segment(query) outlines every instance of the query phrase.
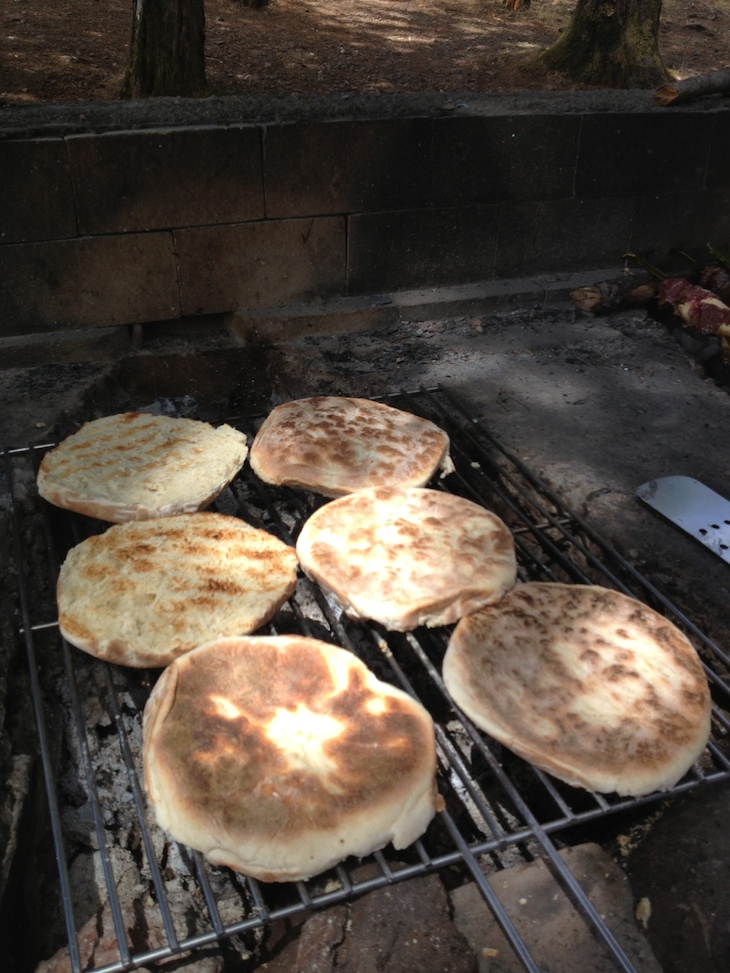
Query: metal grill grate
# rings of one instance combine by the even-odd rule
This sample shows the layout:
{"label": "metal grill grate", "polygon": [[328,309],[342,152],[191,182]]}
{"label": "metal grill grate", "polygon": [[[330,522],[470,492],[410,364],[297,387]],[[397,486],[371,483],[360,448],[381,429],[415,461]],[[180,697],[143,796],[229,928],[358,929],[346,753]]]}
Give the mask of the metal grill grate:
{"label": "metal grill grate", "polygon": [[[72,971],[82,970],[63,813],[67,798],[67,761],[74,763],[90,811],[118,947],[118,958],[94,968],[94,973],[119,973],[257,929],[273,921],[347,900],[360,893],[439,870],[475,882],[525,970],[540,970],[485,876],[522,858],[541,857],[618,968],[631,972],[635,968],[558,852],[554,836],[668,796],[664,792],[639,799],[593,794],[564,785],[508,753],[453,709],[439,674],[450,628],[401,634],[346,619],[305,577],[299,580],[296,594],[267,627],[269,635],[295,631],[337,643],[355,652],[381,677],[418,696],[435,718],[439,764],[439,788],[447,803],[421,840],[394,859],[388,849],[374,855],[366,875],[354,860],[305,883],[272,887],[208,865],[198,853],[176,847],[176,861],[189,869],[199,909],[192,929],[177,918],[166,888],[171,849],[148,813],[142,788],[139,747],[142,709],[156,674],[123,669],[87,657],[60,639],[55,618],[55,577],[66,550],[89,533],[105,526],[38,501],[33,480],[46,446],[4,450],[4,474],[13,523],[20,610],[19,642],[25,647],[46,785]],[[505,450],[442,388],[389,395],[387,403],[432,419],[450,434],[456,472],[436,485],[479,502],[501,515],[515,534],[521,579],[603,584],[635,596],[668,616],[689,635],[701,654],[713,695],[713,734],[704,756],[671,793],[730,778],[726,741],[730,725],[730,659],[592,529],[571,511],[528,469]],[[235,514],[293,544],[304,519],[324,500],[306,493],[265,487],[246,467],[215,504],[221,512]],[[122,822],[139,837],[139,868],[148,888],[146,908],[159,932],[157,946],[136,951],[126,931],[125,915],[130,906],[118,894],[110,824]],[[241,905],[234,919],[220,904],[233,886]],[[253,436],[262,418],[229,421]],[[100,766],[100,735],[104,736],[105,766]]]}

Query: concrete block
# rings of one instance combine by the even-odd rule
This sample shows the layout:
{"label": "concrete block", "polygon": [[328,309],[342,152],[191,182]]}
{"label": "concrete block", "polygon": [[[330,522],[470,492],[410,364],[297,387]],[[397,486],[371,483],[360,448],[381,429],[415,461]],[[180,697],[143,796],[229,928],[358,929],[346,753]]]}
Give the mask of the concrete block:
{"label": "concrete block", "polygon": [[[556,882],[543,862],[538,859],[530,864],[513,866],[490,877],[489,882],[540,969],[572,973],[613,973],[618,967]],[[646,939],[635,920],[632,893],[625,876],[620,869],[599,846],[589,844],[563,850],[560,855],[573,873],[638,973],[661,973],[661,969]],[[524,968],[485,903],[475,885],[465,885],[451,893],[455,924],[467,938],[478,957],[480,973],[520,973]]]}
{"label": "concrete block", "polygon": [[633,212],[632,197],[602,199],[573,199],[533,202],[507,203],[500,208],[500,230],[495,273],[499,277],[516,277],[554,271],[567,271],[612,265],[622,259],[629,243]]}
{"label": "concrete block", "polygon": [[678,193],[641,195],[633,198],[634,213],[632,224],[629,249],[644,256],[652,263],[668,273],[687,273],[690,269],[689,262],[673,253],[672,249],[684,251],[700,261],[709,259],[708,242],[722,250],[730,239],[730,183],[726,188],[708,189]]}
{"label": "concrete block", "polygon": [[579,196],[607,196],[613,194],[664,192],[699,189],[703,186],[706,164],[712,140],[711,128],[703,115],[671,109],[665,114],[645,114],[604,113],[584,116],[574,192]]}
{"label": "concrete block", "polygon": [[400,320],[406,322],[419,322],[447,318],[459,318],[477,316],[512,307],[528,305],[540,306],[544,298],[544,288],[532,279],[514,280],[493,280],[449,287],[420,289],[395,293],[394,298],[398,305]]}
{"label": "concrete block", "polygon": [[675,200],[675,221],[673,246],[683,250],[689,250],[703,259],[710,257],[706,246],[708,242],[725,254],[730,250],[730,182],[726,186],[697,193],[678,193]]}
{"label": "concrete block", "polygon": [[370,293],[399,289],[406,290],[429,286],[438,287],[447,285],[480,281],[493,277],[497,237],[497,205],[487,205],[461,208],[442,208],[354,215],[348,220],[348,290],[349,294]]}
{"label": "concrete block", "polygon": [[180,314],[172,236],[163,232],[102,237],[45,243],[22,244],[0,248],[0,334],[5,336],[89,326],[100,327],[176,317]]}
{"label": "concrete block", "polygon": [[[662,262],[670,248],[677,245],[676,206],[676,194],[670,193],[637,195],[633,201],[634,211],[628,249],[633,252],[641,254],[656,265]],[[697,191],[689,194],[693,198],[697,197]]]}
{"label": "concrete block", "polygon": [[478,203],[526,199],[547,199],[572,195],[580,131],[580,116],[518,115],[510,117],[499,116],[444,118],[433,120],[433,198],[438,205],[469,202]]}
{"label": "concrete block", "polygon": [[325,124],[274,126],[266,128],[264,148],[267,217],[271,218],[373,211],[423,205],[430,183],[429,148],[431,124],[427,119],[414,118],[361,122],[333,122]]}
{"label": "concrete block", "polygon": [[184,229],[175,232],[175,246],[179,261],[180,289],[183,314],[228,312],[240,307],[257,307],[327,298],[345,295],[345,220],[333,218],[289,220]]}
{"label": "concrete block", "polygon": [[377,301],[367,297],[353,298],[342,298],[318,304],[297,304],[271,308],[240,309],[226,316],[226,325],[230,334],[243,345],[262,344],[313,335],[342,334],[374,329],[396,323],[399,319],[399,307],[390,300]]}
{"label": "concrete block", "polygon": [[706,184],[707,188],[730,187],[730,166],[728,162],[730,155],[730,126],[727,111],[715,115],[712,136],[712,141],[707,169]]}
{"label": "concrete block", "polygon": [[116,327],[79,329],[41,334],[21,335],[0,339],[0,361],[5,368],[24,368],[38,365],[78,363],[112,363],[123,355],[130,347],[130,330],[128,326],[122,325]]}
{"label": "concrete block", "polygon": [[66,147],[63,139],[36,139],[38,140],[0,141],[0,183],[2,187],[2,205],[0,209],[0,240],[1,244],[74,237],[77,231]]}
{"label": "concrete block", "polygon": [[253,220],[263,218],[263,190],[261,164],[260,129],[251,126],[244,127],[122,132],[77,136],[68,138],[69,156],[77,203],[80,232],[84,234],[127,232]]}

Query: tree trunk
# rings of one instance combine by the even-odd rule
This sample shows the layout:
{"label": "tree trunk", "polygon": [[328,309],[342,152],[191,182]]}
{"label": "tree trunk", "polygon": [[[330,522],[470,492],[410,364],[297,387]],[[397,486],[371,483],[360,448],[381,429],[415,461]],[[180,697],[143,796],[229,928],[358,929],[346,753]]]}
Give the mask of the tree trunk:
{"label": "tree trunk", "polygon": [[609,88],[646,88],[655,86],[672,79],[661,59],[658,46],[659,22],[661,10],[661,0],[579,0],[567,27],[557,42],[542,55],[543,62],[550,68],[566,75],[578,82]]}
{"label": "tree trunk", "polygon": [[122,87],[121,98],[139,98],[153,96],[201,96],[209,93],[205,75],[205,17],[203,0],[134,0],[132,33],[129,63]]}

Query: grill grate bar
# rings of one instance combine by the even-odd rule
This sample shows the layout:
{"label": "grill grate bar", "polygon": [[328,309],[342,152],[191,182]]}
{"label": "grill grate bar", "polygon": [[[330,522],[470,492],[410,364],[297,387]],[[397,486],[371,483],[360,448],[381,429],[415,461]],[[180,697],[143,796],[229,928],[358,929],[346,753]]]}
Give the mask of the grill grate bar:
{"label": "grill grate bar", "polygon": [[108,698],[128,779],[140,825],[141,835],[163,922],[168,941],[173,952],[177,951],[179,945],[161,872],[158,864],[150,831],[146,825],[143,796],[126,730],[121,715],[118,701],[111,675],[111,666],[105,663],[104,672],[108,693]]}
{"label": "grill grate bar", "polygon": [[442,818],[449,832],[468,867],[470,873],[481,894],[508,940],[520,962],[528,973],[540,973],[540,968],[536,963],[509,915],[486,878],[476,859],[469,849],[450,815],[446,812],[442,812]]}
{"label": "grill grate bar", "polygon": [[126,964],[130,961],[130,953],[126,939],[121,907],[115,884],[106,833],[103,822],[103,813],[95,781],[93,766],[84,724],[77,684],[70,656],[69,646],[61,639],[63,657],[75,726],[77,730],[77,740],[82,757],[84,772],[104,876],[109,893],[109,902],[116,936],[119,947],[121,961]]}
{"label": "grill grate bar", "polygon": [[[506,868],[515,857],[543,859],[554,879],[619,968],[630,973],[634,967],[557,851],[553,838],[574,828],[730,777],[726,735],[730,729],[730,691],[723,668],[728,659],[702,632],[500,444],[443,389],[423,389],[384,397],[389,403],[432,419],[449,432],[457,472],[435,485],[478,501],[503,516],[515,536],[522,580],[546,579],[605,584],[654,603],[702,644],[706,672],[714,689],[713,738],[701,763],[667,794],[630,798],[576,791],[514,757],[482,733],[452,706],[440,675],[440,663],[448,641],[449,628],[398,634],[349,620],[318,587],[301,576],[295,594],[266,629],[272,634],[293,631],[330,640],[356,653],[382,677],[399,685],[431,710],[436,727],[440,789],[447,805],[422,838],[391,861],[388,848],[369,857],[370,871],[363,873],[349,860],[323,876],[277,889],[209,865],[202,855],[172,844],[200,891],[202,920],[185,936],[178,935],[140,782],[131,728],[137,726],[154,674],[130,672],[82,656],[55,634],[54,599],[35,599],[34,566],[24,561],[20,513],[13,499],[13,467],[30,466],[34,475],[46,446],[5,450],[18,572],[21,640],[25,643],[38,730],[73,973],[81,969],[54,760],[49,743],[37,643],[50,638],[58,647],[72,708],[72,724],[82,747],[85,783],[100,846],[106,848],[105,807],[95,780],[94,758],[84,734],[94,733],[92,704],[83,695],[80,682],[91,672],[103,673],[108,713],[115,731],[116,761],[124,766],[155,901],[166,943],[137,953],[125,939],[122,904],[112,905],[120,958],[88,973],[118,973],[202,947],[314,909],[343,902],[369,891],[452,867],[474,882],[525,970],[540,970],[487,878],[487,868]],[[238,516],[293,545],[303,522],[325,499],[290,490],[271,490],[245,469],[219,498],[215,508]],[[45,585],[52,591],[59,561],[56,555],[102,525],[50,508],[36,500],[26,522],[42,536],[49,560]],[[225,881],[241,891],[243,906],[234,923],[220,911],[219,901]],[[231,421],[253,438],[262,418],[256,416]],[[107,850],[106,883],[114,888],[114,870]]]}
{"label": "grill grate bar", "polygon": [[[93,816],[115,931],[120,953],[120,962],[124,968],[131,963],[131,956],[127,941],[122,910],[114,878],[103,821],[103,811],[96,783],[72,656],[76,650],[59,636],[77,738],[82,755],[87,791]],[[109,707],[115,727],[135,806],[141,827],[141,834],[170,950],[173,954],[179,949],[178,939],[149,830],[145,824],[142,795],[124,725],[122,720],[110,664],[102,662],[101,667],[104,677]],[[50,522],[48,506],[43,505],[40,510],[47,538],[46,548],[49,560],[50,577],[56,579],[61,561]],[[78,543],[82,536],[80,518],[74,517],[69,521],[74,543]]]}
{"label": "grill grate bar", "polygon": [[[48,800],[50,823],[56,857],[61,895],[65,906],[71,900],[69,872],[63,852],[63,838],[60,812],[53,769],[53,764],[34,642],[32,636],[29,595],[19,570],[18,596],[23,638],[28,664],[31,693],[40,749],[44,780]],[[23,547],[20,525],[20,517],[15,497],[13,468],[10,461],[10,451],[2,450],[8,485],[8,503],[15,560],[17,565],[23,564]],[[74,920],[72,911],[64,907],[64,917],[69,946],[69,960],[72,973],[80,973],[81,964]]]}

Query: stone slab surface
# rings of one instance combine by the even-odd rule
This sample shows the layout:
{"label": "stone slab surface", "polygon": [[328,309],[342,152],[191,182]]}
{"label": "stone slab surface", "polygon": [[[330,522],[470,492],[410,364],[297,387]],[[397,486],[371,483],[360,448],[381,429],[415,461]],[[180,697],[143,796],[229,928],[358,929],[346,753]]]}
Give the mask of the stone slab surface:
{"label": "stone slab surface", "polygon": [[[585,921],[556,882],[546,864],[540,859],[528,864],[515,866],[500,872],[490,878],[489,882],[536,962],[544,969],[570,973],[614,973],[617,963],[597,942]],[[636,919],[634,897],[624,873],[600,847],[593,843],[563,850],[561,856],[628,957],[639,973],[663,973]],[[479,962],[479,973],[520,973],[524,968],[491,913],[486,909],[480,891],[473,884],[459,887],[452,894],[456,924],[472,945]]]}

